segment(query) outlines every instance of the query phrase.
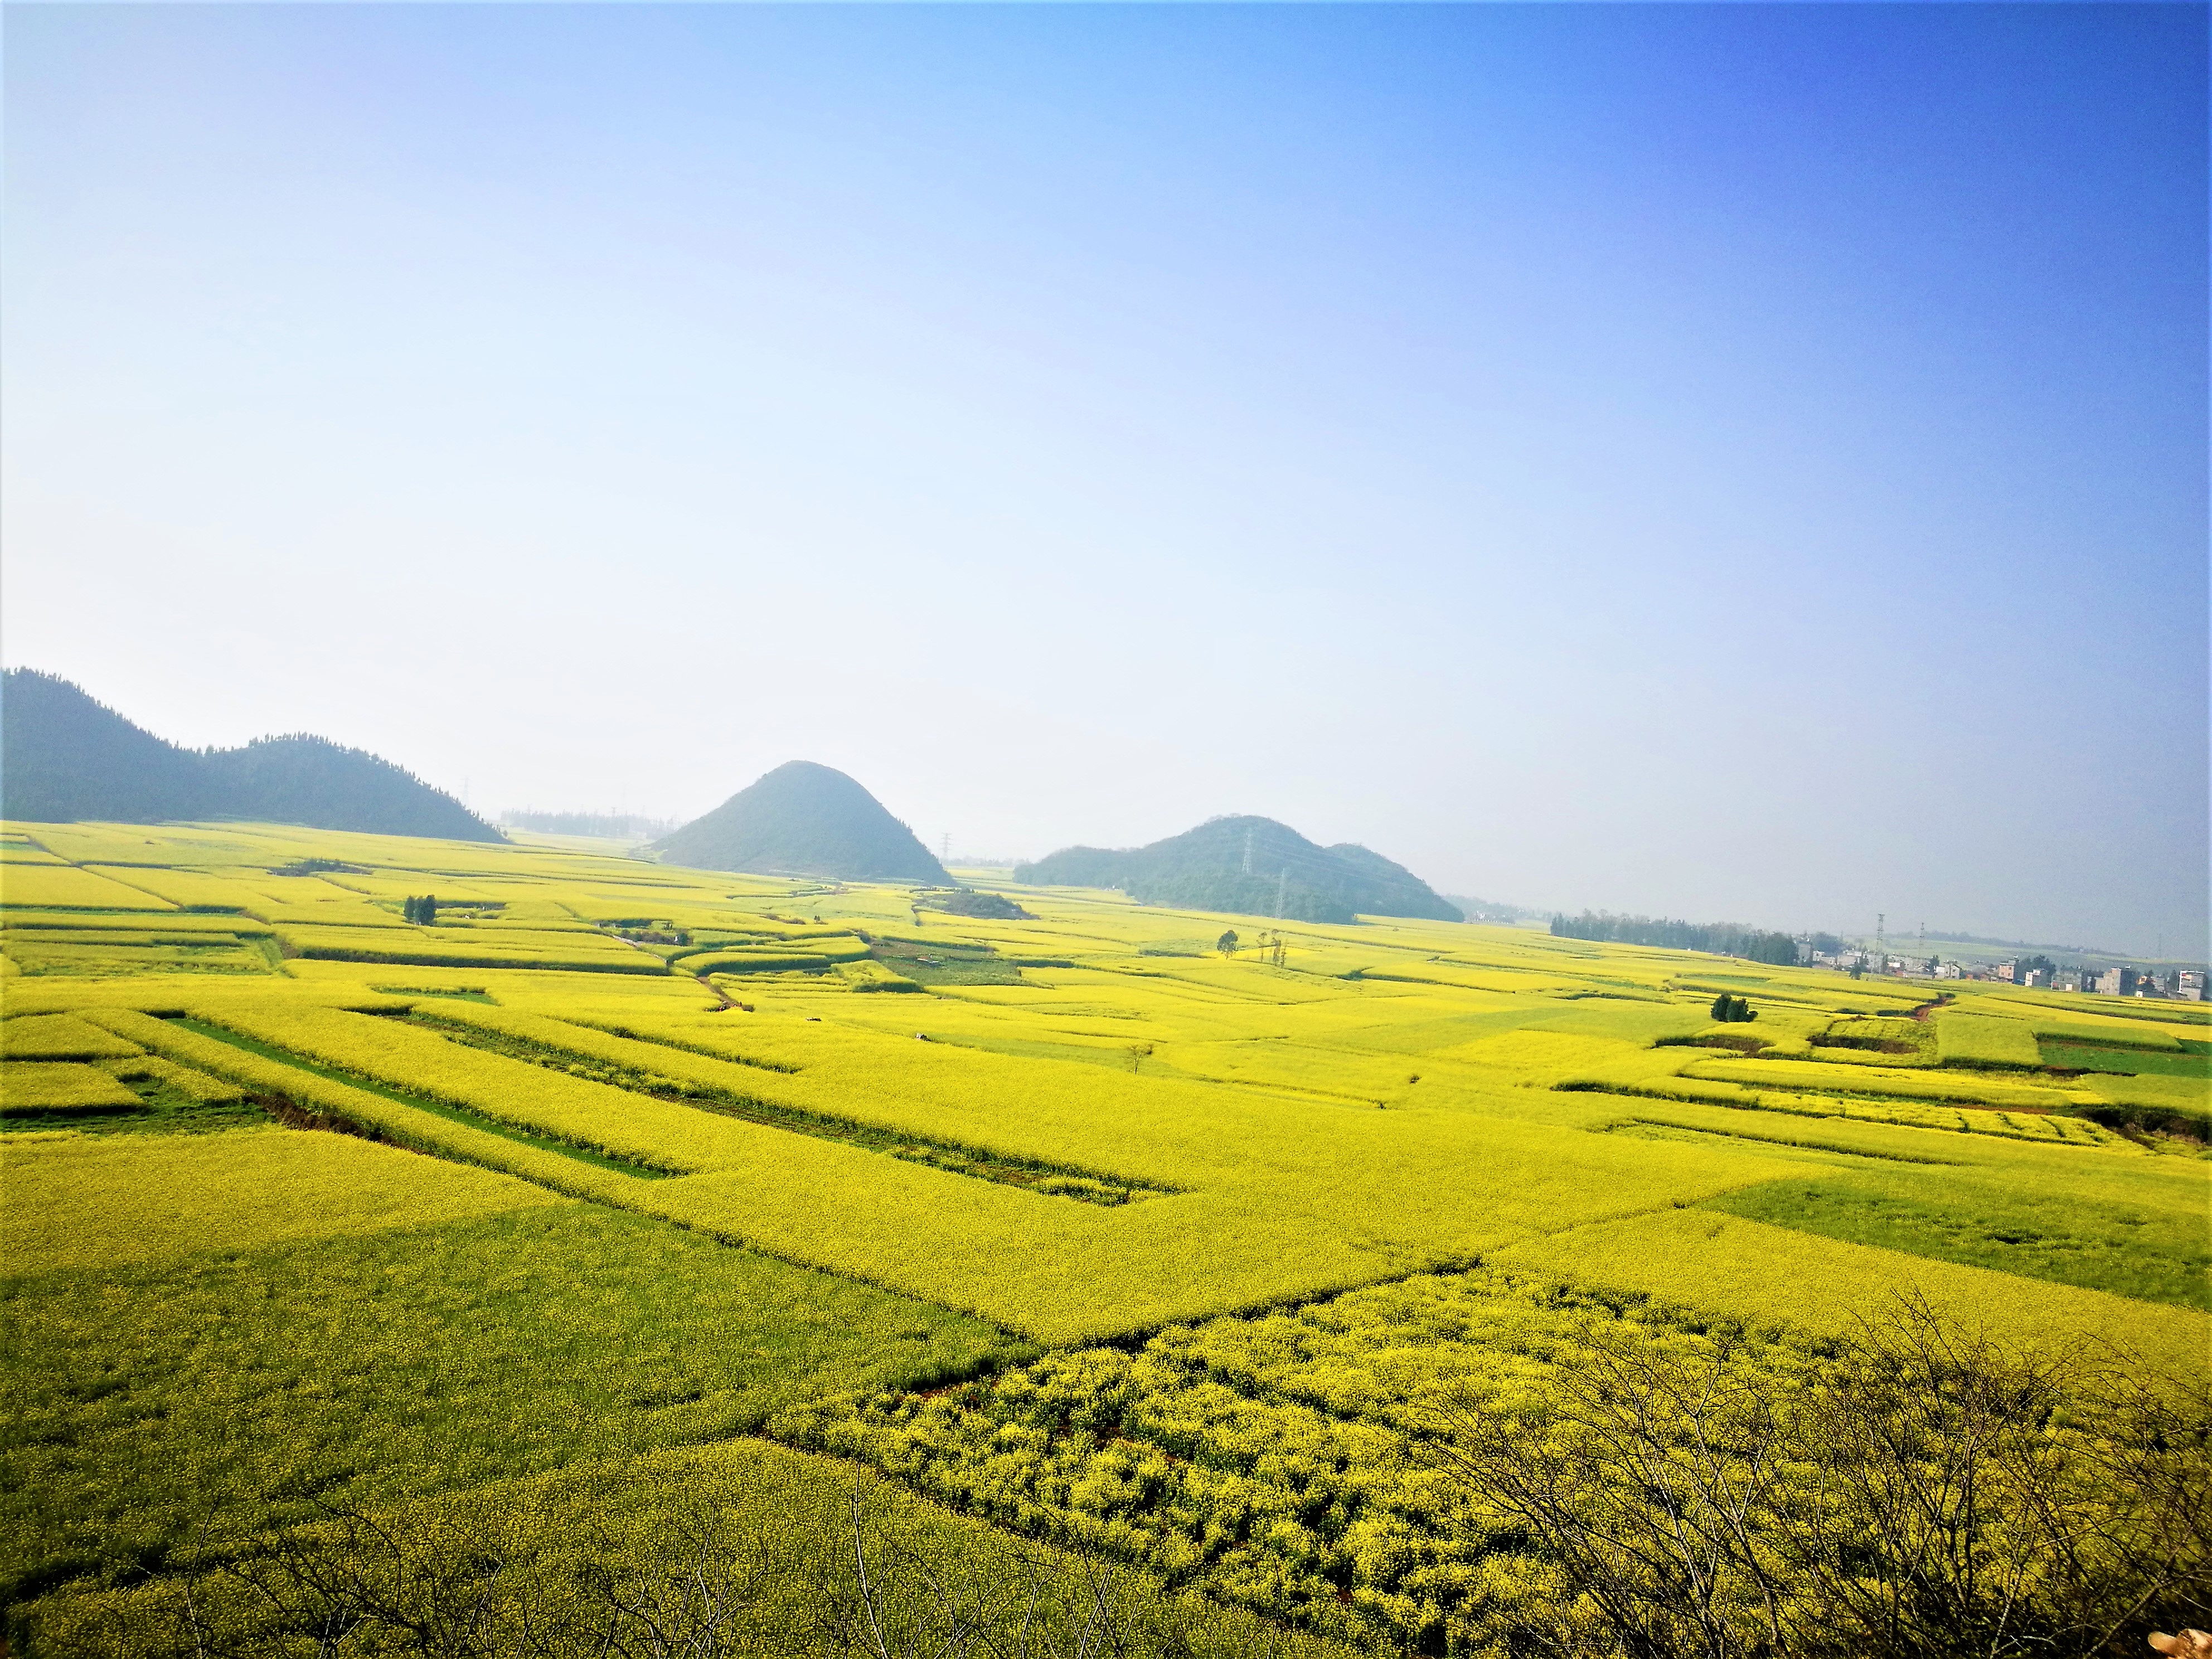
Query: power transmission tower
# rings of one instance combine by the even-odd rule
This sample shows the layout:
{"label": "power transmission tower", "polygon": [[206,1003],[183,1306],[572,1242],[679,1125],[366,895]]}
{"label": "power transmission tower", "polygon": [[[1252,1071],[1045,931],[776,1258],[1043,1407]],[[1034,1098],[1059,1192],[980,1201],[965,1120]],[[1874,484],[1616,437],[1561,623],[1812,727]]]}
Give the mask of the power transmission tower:
{"label": "power transmission tower", "polygon": [[1886,918],[1886,913],[1878,913],[1876,945],[1877,972],[1887,972]]}
{"label": "power transmission tower", "polygon": [[1248,877],[1252,873],[1251,861],[1253,838],[1253,832],[1249,827],[1244,839],[1242,872]]}
{"label": "power transmission tower", "polygon": [[940,847],[940,862],[949,861],[950,836],[948,832],[941,836]]}
{"label": "power transmission tower", "polygon": [[1279,920],[1282,919],[1286,894],[1287,868],[1285,867],[1279,873],[1279,884],[1274,911],[1274,917]]}

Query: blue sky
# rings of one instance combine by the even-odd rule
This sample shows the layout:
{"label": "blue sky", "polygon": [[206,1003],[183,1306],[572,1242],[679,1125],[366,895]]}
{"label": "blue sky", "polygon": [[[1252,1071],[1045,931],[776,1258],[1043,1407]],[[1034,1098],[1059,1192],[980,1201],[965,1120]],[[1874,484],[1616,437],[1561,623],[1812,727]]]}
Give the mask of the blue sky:
{"label": "blue sky", "polygon": [[304,727],[383,751],[489,811],[534,804],[690,815],[794,756],[849,769],[928,839],[980,854],[1149,841],[1218,811],[1259,811],[1398,857],[1447,891],[1808,927],[1918,925],[2145,950],[2203,935],[2207,899],[2205,10],[2188,6],[10,7],[6,11],[4,659],[67,674],[164,736],[207,744]]}

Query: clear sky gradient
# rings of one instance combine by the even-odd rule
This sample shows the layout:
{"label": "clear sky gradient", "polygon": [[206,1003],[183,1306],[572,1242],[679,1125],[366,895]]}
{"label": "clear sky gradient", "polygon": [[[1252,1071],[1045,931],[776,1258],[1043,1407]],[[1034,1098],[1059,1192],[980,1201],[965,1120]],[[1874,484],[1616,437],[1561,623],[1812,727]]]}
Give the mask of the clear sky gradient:
{"label": "clear sky gradient", "polygon": [[2203,950],[2207,888],[2206,13],[2201,6],[983,7],[9,7],[5,15],[4,659],[64,674],[161,734],[198,745],[304,728],[383,752],[489,811],[527,805],[693,814],[793,757],[848,769],[929,841],[975,854],[1142,842],[1231,811],[1375,847],[1450,892],[1804,927],[1931,927],[2180,954]]}

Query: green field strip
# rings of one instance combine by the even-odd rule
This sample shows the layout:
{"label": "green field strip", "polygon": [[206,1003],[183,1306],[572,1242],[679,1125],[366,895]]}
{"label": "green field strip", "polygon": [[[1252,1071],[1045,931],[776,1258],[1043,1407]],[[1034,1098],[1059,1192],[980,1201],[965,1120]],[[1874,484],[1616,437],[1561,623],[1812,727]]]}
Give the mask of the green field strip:
{"label": "green field strip", "polygon": [[2051,1195],[2005,1189],[1991,1182],[1930,1182],[1927,1176],[1848,1173],[1770,1182],[1706,1200],[1699,1206],[1826,1237],[2148,1301],[2212,1312],[2212,1247],[2201,1218],[2094,1200],[2076,1193]]}
{"label": "green field strip", "polygon": [[[2112,1145],[2112,1133],[2088,1115],[2087,1107],[2061,1114],[2030,1109],[1892,1096],[1868,1096],[1815,1092],[1777,1093],[1770,1091],[1720,1092],[1734,1085],[1714,1083],[1704,1090],[1659,1082],[1643,1084],[1571,1079],[1553,1087],[1558,1092],[1601,1094],[1627,1099],[1648,1099],[1731,1110],[1765,1112],[1806,1121],[1862,1125],[1945,1134],[1960,1133],[2012,1143],[2099,1149]],[[1929,1121],[1939,1114],[1949,1114],[1953,1122]]]}
{"label": "green field strip", "polygon": [[1855,1146],[1810,1136],[1796,1137],[1780,1130],[1761,1133],[1755,1128],[1697,1123],[1681,1118],[1641,1113],[1623,1120],[1607,1133],[1632,1133],[1640,1128],[1668,1131],[1667,1138],[1680,1135],[1704,1141],[1738,1141],[1759,1147],[1774,1154],[1815,1153],[1832,1158],[1948,1167],[1950,1160],[1866,1146]]}
{"label": "green field strip", "polygon": [[132,1100],[71,1109],[27,1107],[12,1100],[0,1115],[0,1133],[12,1136],[65,1131],[76,1135],[203,1133],[268,1124],[267,1112],[247,1099],[242,1087],[157,1056],[141,1054],[134,1057],[94,1061],[94,1066],[131,1092]]}
{"label": "green field strip", "polygon": [[[550,1071],[581,1076],[672,1104],[702,1109],[799,1134],[830,1140],[958,1174],[1088,1203],[1117,1205],[1161,1194],[1164,1189],[1042,1163],[1012,1160],[986,1151],[798,1109],[757,1095],[653,1075],[623,1060],[501,1030],[492,1024],[444,1018],[420,1008],[399,1018],[456,1044],[522,1060]],[[651,1043],[652,1039],[631,1037],[629,1041]]]}
{"label": "green field strip", "polygon": [[[295,944],[300,956],[307,959],[391,966],[423,966],[484,969],[537,970],[659,975],[669,970],[659,959],[629,955],[560,958],[520,954],[496,954],[460,947],[450,949],[386,949],[319,943]],[[289,937],[300,930],[285,929]],[[383,931],[365,927],[358,931]]]}
{"label": "green field strip", "polygon": [[[12,1342],[0,1346],[12,1429],[0,1453],[1,1598],[83,1577],[134,1583],[210,1522],[225,1538],[318,1519],[317,1496],[396,1501],[574,1466],[588,1490],[593,1461],[717,1442],[756,1430],[777,1411],[830,1392],[934,1388],[1032,1356],[1035,1349],[982,1321],[707,1239],[610,1206],[556,1201],[534,1188],[345,1137],[270,1133],[75,1152],[48,1230],[58,1241],[113,1237],[125,1252],[15,1283],[9,1305]],[[201,1247],[158,1260],[122,1217],[100,1224],[118,1197],[172,1184],[221,1194],[257,1173],[258,1207],[182,1218],[207,1224],[185,1240],[176,1221],[150,1243]],[[118,1176],[103,1187],[89,1178],[104,1164]]]}
{"label": "green field strip", "polygon": [[2069,1111],[2085,1102],[2075,1098],[2080,1091],[2055,1079],[2047,1085],[2036,1085],[2030,1072],[2015,1082],[2011,1076],[1978,1070],[1957,1073],[1935,1070],[1894,1077],[1868,1075],[1876,1068],[1839,1066],[1828,1073],[1813,1070],[1826,1062],[1786,1057],[1761,1057],[1749,1060],[1690,1061],[1679,1074],[1687,1079],[1778,1088],[1802,1095],[1935,1103],[1978,1109]]}
{"label": "green field strip", "polygon": [[636,1179],[660,1181],[684,1172],[656,1167],[638,1160],[614,1157],[569,1141],[536,1133],[482,1114],[364,1075],[330,1066],[204,1020],[185,1016],[173,1022],[196,1034],[299,1072],[358,1090],[468,1129],[565,1158],[590,1167]]}
{"label": "green field strip", "polygon": [[496,1000],[485,989],[408,986],[377,986],[370,988],[380,994],[395,997],[432,997],[466,1001],[483,1006],[497,1006]]}
{"label": "green field strip", "polygon": [[2154,1373],[2184,1378],[2201,1376],[2212,1326],[2201,1310],[1824,1236],[1699,1206],[1578,1226],[1485,1255],[1486,1266],[1513,1273],[1540,1273],[1590,1289],[1647,1295],[1730,1317],[1844,1337],[1895,1311],[1900,1295],[1919,1294],[1942,1316],[1969,1330],[2001,1334],[2040,1347],[2081,1344],[2138,1359]]}
{"label": "green field strip", "polygon": [[2118,1075],[2171,1077],[2191,1079],[2212,1079],[2212,1054],[2182,1047],[2176,1049],[2136,1048],[2118,1044],[2043,1038],[2037,1045],[2044,1065],[2069,1071],[2107,1073]]}

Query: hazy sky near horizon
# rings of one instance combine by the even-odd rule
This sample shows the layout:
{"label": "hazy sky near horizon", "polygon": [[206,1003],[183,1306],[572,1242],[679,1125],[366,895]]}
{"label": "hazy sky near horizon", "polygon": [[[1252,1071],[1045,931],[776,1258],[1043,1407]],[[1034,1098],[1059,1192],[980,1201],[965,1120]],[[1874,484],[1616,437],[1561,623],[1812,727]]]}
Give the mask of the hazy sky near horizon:
{"label": "hazy sky near horizon", "polygon": [[193,745],[305,728],[392,757],[475,805],[695,814],[790,757],[848,769],[934,846],[980,854],[1143,842],[1231,811],[1375,847],[1449,892],[1802,927],[1932,927],[2179,954],[2203,947],[2207,891],[2206,15],[2202,6],[8,6],[0,657],[70,677],[149,729]]}

